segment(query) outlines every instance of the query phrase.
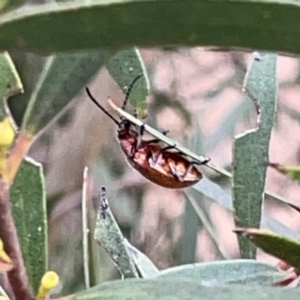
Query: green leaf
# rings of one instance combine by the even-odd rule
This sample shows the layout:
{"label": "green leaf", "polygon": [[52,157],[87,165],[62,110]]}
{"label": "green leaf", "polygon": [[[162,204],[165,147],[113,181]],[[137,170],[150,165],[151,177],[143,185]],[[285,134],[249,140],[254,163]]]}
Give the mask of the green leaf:
{"label": "green leaf", "polygon": [[137,48],[130,48],[130,49],[119,52],[115,55],[106,63],[106,67],[112,76],[121,88],[126,94],[128,88],[134,79],[139,75],[143,74],[142,78],[137,81],[130,92],[129,99],[130,102],[137,111],[138,115],[142,118],[145,118],[147,115],[147,107],[146,98],[149,93],[149,81],[144,64],[139,51]]}
{"label": "green leaf", "polygon": [[105,60],[109,55],[109,51],[96,51],[92,52],[86,52],[70,54],[60,54],[49,58],[42,73],[29,102],[25,114],[22,125],[22,131],[24,131],[28,134],[34,136],[42,130],[64,109],[87,82],[103,65]]}
{"label": "green leaf", "polygon": [[99,209],[98,210],[96,224],[94,232],[94,238],[97,243],[108,253],[118,269],[124,278],[138,278],[138,275],[124,242],[124,238],[120,229],[109,207],[108,201],[105,196],[106,196],[106,190],[103,186],[101,190]]}
{"label": "green leaf", "polygon": [[[115,263],[111,259],[108,253],[101,247],[96,243],[92,235],[90,233],[89,238],[89,261],[90,279],[90,283],[92,287],[102,282],[109,281],[115,279],[116,269]],[[96,213],[93,205],[90,202],[88,211],[89,217],[89,228],[90,232],[94,232],[95,228]],[[105,270],[105,273],[100,271]]]}
{"label": "green leaf", "polygon": [[215,285],[241,284],[250,285],[266,285],[270,286],[274,281],[282,280],[286,277],[286,273],[280,270],[276,267],[266,263],[256,261],[256,260],[239,259],[237,260],[229,260],[199,263],[170,268],[160,272],[159,278],[160,277],[193,279],[203,283]]}
{"label": "green leaf", "polygon": [[14,63],[18,72],[23,84],[24,89],[24,93],[15,96],[10,98],[8,104],[12,115],[19,128],[21,125],[24,114],[32,93],[36,87],[38,81],[44,68],[47,61],[48,57],[41,56],[37,54],[29,53],[18,52],[18,53],[13,52],[11,55]]}
{"label": "green leaf", "polygon": [[40,284],[40,280],[48,268],[48,247],[47,224],[46,202],[45,187],[42,165],[31,160],[28,159],[23,161],[20,168],[13,185],[11,191],[12,211],[16,226],[26,267],[31,284],[35,292],[36,292]]}
{"label": "green leaf", "polygon": [[[90,272],[91,286],[94,286],[102,282],[109,281],[115,279],[116,269],[116,265],[112,260],[110,256],[103,247],[99,247],[98,243],[95,243],[94,237],[91,233],[89,236],[90,262]],[[107,160],[99,159],[93,166],[91,171],[92,175],[95,181],[95,186],[99,187],[104,184],[109,194],[110,200],[115,198],[118,196],[113,192],[115,191],[114,186],[115,182],[113,177],[111,174],[111,169],[108,168],[107,164]],[[89,226],[90,232],[95,232],[96,221],[96,217],[97,211],[95,211],[95,206],[90,202],[88,206]],[[102,272],[103,269],[106,272]]]}
{"label": "green leaf", "polygon": [[140,274],[142,278],[153,277],[159,274],[160,272],[154,264],[147,256],[132,245],[129,243],[127,239],[124,239],[124,242],[131,258]]}
{"label": "green leaf", "polygon": [[155,1],[105,0],[94,2],[74,2],[58,5],[53,3],[31,8],[18,14],[13,12],[3,16],[0,25],[0,41],[1,49],[12,49],[49,52],[68,51],[105,48],[117,49],[129,47],[136,45],[146,47],[171,46],[197,46],[202,45],[227,47],[239,47],[261,49],[272,51],[300,53],[300,40],[296,37],[300,35],[300,29],[298,25],[300,5],[299,1],[287,0],[252,1],[238,0],[231,1],[193,0],[186,1],[176,0],[171,1],[159,0]]}
{"label": "green leaf", "polygon": [[260,300],[265,299],[280,300],[284,299],[295,300],[299,299],[299,289],[287,289],[255,286],[235,285],[229,287],[205,286],[198,281],[194,280],[181,279],[163,279],[157,280],[153,279],[145,280],[132,280],[108,282],[78,294],[69,296],[62,299],[77,300],[109,300],[113,299],[124,300],[154,300],[158,299],[163,300],[188,300],[192,299],[203,300],[211,299],[216,300],[249,300],[255,299]]}
{"label": "green leaf", "polygon": [[[256,98],[253,102],[254,106],[256,100],[260,108],[260,116],[257,124],[258,128],[248,131],[241,135],[235,138],[233,153],[234,160],[233,165],[232,191],[233,195],[233,203],[236,216],[235,220],[238,227],[259,227],[261,219],[262,203],[264,197],[264,193],[266,170],[266,162],[268,162],[268,158],[269,142],[274,120],[275,111],[277,103],[276,59],[276,54],[263,54],[259,60],[254,59],[246,77],[246,89]],[[245,258],[254,258],[256,254],[256,249],[249,241],[239,238],[241,256]]]}
{"label": "green leaf", "polygon": [[8,53],[4,52],[5,53],[0,53],[0,97],[0,121],[2,121],[6,115],[6,104],[5,102],[7,97],[14,95],[23,91],[22,83],[21,82],[19,76],[11,59]]}
{"label": "green leaf", "polygon": [[202,221],[198,216],[194,209],[194,208],[189,200],[189,196],[185,194],[185,206],[183,222],[183,232],[180,243],[181,251],[181,259],[180,257],[181,264],[194,263],[196,256],[197,242],[198,238],[198,233],[203,225]]}
{"label": "green leaf", "polygon": [[266,230],[262,230],[253,228],[239,228],[234,231],[238,234],[248,239],[258,247],[267,253],[280,259],[287,263],[289,265],[294,267],[298,270],[300,270],[300,242],[296,240],[293,240],[281,235],[278,235],[272,232]]}

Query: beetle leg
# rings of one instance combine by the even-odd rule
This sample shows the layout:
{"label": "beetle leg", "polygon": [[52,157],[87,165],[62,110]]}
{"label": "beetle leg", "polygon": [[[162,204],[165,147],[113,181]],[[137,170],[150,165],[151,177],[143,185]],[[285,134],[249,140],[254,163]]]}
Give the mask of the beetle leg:
{"label": "beetle leg", "polygon": [[[202,161],[198,161],[194,160],[190,162],[194,165],[205,165],[212,159],[210,158],[204,158],[204,160]],[[189,155],[181,152],[182,151],[180,151],[176,149],[178,151],[175,153],[181,154],[183,156],[189,157]],[[176,147],[177,146],[173,147],[176,148]]]}
{"label": "beetle leg", "polygon": [[158,155],[157,153],[156,157],[152,156],[153,163],[156,164],[160,158],[162,154],[164,151],[176,148],[176,145],[171,145],[173,146],[168,146],[163,148],[159,150]]}
{"label": "beetle leg", "polygon": [[[144,133],[145,129],[145,125],[143,124],[144,125],[140,126],[140,131],[138,137],[137,145],[137,149],[141,148],[140,147],[140,145],[142,141],[142,137]],[[162,141],[159,139],[151,139],[153,140],[143,141],[148,144],[154,143],[158,143]],[[163,135],[167,135],[169,132],[169,130],[166,130],[162,132]],[[173,149],[173,146],[172,147]]]}
{"label": "beetle leg", "polygon": [[191,170],[192,169],[194,164],[193,163],[192,161],[187,168],[184,174],[185,175],[181,175],[179,174],[177,169],[175,165],[173,164],[175,163],[170,163],[170,167],[172,172],[172,175],[178,179],[179,181],[183,182],[185,179],[187,175]]}
{"label": "beetle leg", "polygon": [[151,139],[153,140],[143,141],[147,144],[151,144],[158,143],[161,141],[158,139]]}
{"label": "beetle leg", "polygon": [[173,162],[172,164],[171,162],[170,166],[172,173],[178,180],[182,182],[184,181],[186,177],[192,169],[195,164],[198,165],[202,165],[208,163],[210,160],[210,158],[208,158],[201,162],[195,161],[191,161],[186,170],[184,174],[184,175],[179,175],[176,167]]}
{"label": "beetle leg", "polygon": [[154,155],[151,151],[151,160],[150,162],[151,166],[155,166],[155,165],[159,160],[160,159],[162,154],[164,151],[172,149],[176,147],[176,145],[171,145],[173,146],[168,146],[159,150],[157,155]]}
{"label": "beetle leg", "polygon": [[145,126],[143,123],[140,127],[137,141],[136,148],[137,149],[139,149],[141,144],[143,135],[145,130]]}
{"label": "beetle leg", "polygon": [[198,161],[192,161],[190,162],[194,165],[204,165],[208,163],[211,159],[209,158],[205,158],[204,160],[200,162]]}
{"label": "beetle leg", "polygon": [[176,145],[170,145],[168,146],[167,146],[161,149],[160,152],[167,151],[165,150],[170,150],[176,148]]}
{"label": "beetle leg", "polygon": [[194,164],[195,163],[191,162],[186,170],[185,174],[182,176],[182,181],[184,181],[186,177],[192,169],[194,165]]}

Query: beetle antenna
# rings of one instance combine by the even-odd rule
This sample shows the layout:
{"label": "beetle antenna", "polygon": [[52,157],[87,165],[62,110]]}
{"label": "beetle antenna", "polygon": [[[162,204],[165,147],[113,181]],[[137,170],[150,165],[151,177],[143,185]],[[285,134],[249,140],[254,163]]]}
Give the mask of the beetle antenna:
{"label": "beetle antenna", "polygon": [[130,85],[128,89],[126,94],[125,99],[122,106],[122,110],[125,110],[125,108],[127,104],[129,97],[130,94],[134,85],[143,75],[144,74],[141,74],[136,77],[135,78]]}
{"label": "beetle antenna", "polygon": [[89,97],[94,103],[99,108],[108,116],[119,126],[120,126],[120,122],[117,121],[103,106],[99,104],[99,103],[92,95],[88,87],[86,87],[86,91]]}

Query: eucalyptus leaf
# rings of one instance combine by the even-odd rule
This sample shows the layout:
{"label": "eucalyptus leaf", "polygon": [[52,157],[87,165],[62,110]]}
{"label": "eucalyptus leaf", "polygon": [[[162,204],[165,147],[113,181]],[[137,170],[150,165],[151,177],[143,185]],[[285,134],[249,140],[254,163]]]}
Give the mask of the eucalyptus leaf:
{"label": "eucalyptus leaf", "polygon": [[33,53],[13,52],[10,54],[15,65],[23,84],[24,89],[24,93],[14,96],[10,98],[8,104],[9,108],[14,120],[19,127],[21,126],[25,111],[30,99],[32,93],[35,89],[41,75],[44,69],[46,63],[49,57],[41,56]]}
{"label": "eucalyptus leaf", "polygon": [[135,247],[129,243],[128,239],[124,239],[124,242],[126,246],[130,256],[140,274],[142,278],[154,277],[160,273],[156,266],[154,264],[147,256]]}
{"label": "eucalyptus leaf", "polygon": [[69,54],[59,54],[48,59],[43,71],[37,84],[31,95],[25,114],[22,125],[21,130],[32,136],[34,136],[41,132],[53,119],[58,117],[62,111],[70,102],[73,98],[82,88],[87,82],[103,65],[109,55],[109,51],[96,51],[92,52],[85,52]]}
{"label": "eucalyptus leaf", "polygon": [[106,188],[102,185],[99,204],[99,208],[97,214],[96,224],[94,232],[94,238],[97,243],[108,253],[123,277],[126,278],[138,278],[138,275],[128,251],[127,247],[126,247],[124,242],[124,238],[120,229],[113,215],[109,206],[108,201],[106,197]]}
{"label": "eucalyptus leaf", "polygon": [[265,252],[282,260],[289,265],[293,267],[300,271],[300,242],[297,240],[293,240],[282,235],[279,235],[269,231],[261,229],[251,228],[239,228],[234,231],[243,237],[245,237],[258,247],[262,249]]}
{"label": "eucalyptus leaf", "polygon": [[14,65],[8,53],[4,52],[0,54],[0,109],[0,122],[3,120],[6,115],[7,110],[6,107],[6,102],[7,97],[14,95],[23,91],[23,87],[21,81]]}
{"label": "eucalyptus leaf", "polygon": [[142,118],[145,118],[147,115],[147,107],[146,98],[149,93],[149,81],[144,64],[139,51],[137,48],[130,48],[130,49],[121,51],[116,54],[111,58],[110,58],[106,64],[106,67],[112,76],[125,93],[126,94],[131,84],[135,78],[140,75],[143,75],[134,85],[130,91],[129,96],[129,101],[137,111],[138,115]]}
{"label": "eucalyptus leaf", "polygon": [[198,237],[198,233],[203,226],[202,220],[198,216],[194,209],[194,208],[189,200],[189,196],[185,194],[185,207],[183,219],[183,232],[180,243],[181,243],[181,258],[180,260],[181,264],[193,263],[196,258],[196,254]]}
{"label": "eucalyptus leaf", "polygon": [[[266,170],[268,159],[269,144],[271,132],[273,126],[277,100],[276,59],[276,54],[262,54],[258,60],[254,58],[251,66],[246,76],[246,82],[247,94],[251,93],[254,106],[259,107],[260,112],[257,122],[257,128],[253,129],[235,137],[233,153],[234,160],[233,165],[232,189],[233,193],[233,203],[236,216],[235,220],[238,227],[259,227],[261,220],[262,205],[264,194]],[[256,254],[256,249],[249,241],[239,238],[241,256],[245,258],[254,258]]]}
{"label": "eucalyptus leaf", "polygon": [[11,190],[12,213],[14,218],[25,264],[29,279],[34,291],[37,292],[42,277],[48,269],[48,247],[47,224],[46,202],[45,185],[42,165],[29,158],[23,161],[17,175]]}
{"label": "eucalyptus leaf", "polygon": [[279,300],[285,299],[294,300],[299,300],[299,289],[287,289],[267,287],[238,285],[227,287],[223,286],[219,287],[217,286],[209,287],[205,286],[196,280],[189,280],[180,278],[174,279],[167,278],[158,280],[153,279],[143,280],[135,280],[117,281],[105,283],[83,292],[63,298],[70,300],[94,300],[98,299],[105,300],[112,299],[125,300],[154,300],[158,299],[163,300],[191,300],[189,299],[205,300],[209,299],[214,300],[249,300],[255,299],[260,300],[266,299]]}
{"label": "eucalyptus leaf", "polygon": [[235,260],[224,260],[218,261],[197,263],[170,268],[160,272],[159,277],[194,279],[205,284],[209,285],[209,284],[217,286],[233,284],[258,285],[266,285],[270,286],[274,281],[278,281],[283,279],[286,277],[286,273],[272,265],[254,260],[240,259]]}
{"label": "eucalyptus leaf", "polygon": [[12,12],[3,16],[0,22],[0,49],[14,49],[32,51],[41,51],[51,53],[61,51],[72,51],[88,49],[110,48],[117,50],[135,45],[147,47],[172,46],[219,46],[223,48],[236,47],[295,53],[300,53],[300,40],[296,37],[300,36],[299,18],[300,2],[292,0],[274,0],[264,1],[237,0],[231,1],[195,0],[185,1],[177,0],[169,1],[159,0],[155,1],[109,0],[100,0],[96,1],[82,2],[73,1],[59,4],[53,3],[31,8],[18,13]]}

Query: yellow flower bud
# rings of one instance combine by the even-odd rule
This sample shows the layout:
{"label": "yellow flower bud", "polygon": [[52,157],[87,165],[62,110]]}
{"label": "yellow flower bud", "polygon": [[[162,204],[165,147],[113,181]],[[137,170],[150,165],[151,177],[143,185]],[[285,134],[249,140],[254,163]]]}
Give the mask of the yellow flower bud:
{"label": "yellow flower bud", "polygon": [[4,250],[4,247],[3,242],[0,238],[0,260],[2,260],[4,262],[9,264],[10,262],[11,264],[11,260],[10,258]]}
{"label": "yellow flower bud", "polygon": [[15,132],[13,127],[9,119],[9,118],[6,117],[1,123],[0,121],[0,147],[8,147],[13,143],[15,135]]}
{"label": "yellow flower bud", "polygon": [[50,291],[51,290],[58,285],[59,281],[59,277],[56,272],[52,271],[47,271],[42,278],[40,287],[39,288],[38,294],[36,298],[38,300],[42,300],[46,299],[47,295]]}

